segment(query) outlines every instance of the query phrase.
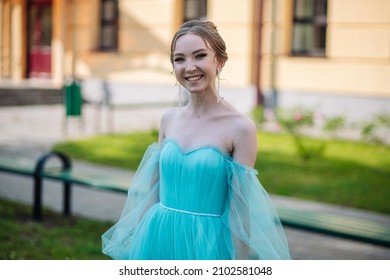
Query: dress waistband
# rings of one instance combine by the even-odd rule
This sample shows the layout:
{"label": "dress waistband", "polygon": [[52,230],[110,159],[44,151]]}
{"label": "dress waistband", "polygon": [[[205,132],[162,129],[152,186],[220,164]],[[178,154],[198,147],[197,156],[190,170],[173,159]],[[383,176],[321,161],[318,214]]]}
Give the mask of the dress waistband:
{"label": "dress waistband", "polygon": [[221,215],[217,214],[202,213],[194,212],[183,210],[178,209],[174,208],[168,207],[164,205],[160,202],[160,206],[168,210],[169,210],[181,213],[195,215],[201,216],[216,217],[221,217]]}

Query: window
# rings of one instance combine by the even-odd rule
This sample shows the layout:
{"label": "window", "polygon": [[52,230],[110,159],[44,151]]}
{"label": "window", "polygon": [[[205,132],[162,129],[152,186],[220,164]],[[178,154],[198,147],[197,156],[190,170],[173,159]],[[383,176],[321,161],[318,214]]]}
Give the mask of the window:
{"label": "window", "polygon": [[205,19],[207,15],[207,0],[184,0],[184,22],[189,20],[198,19]]}
{"label": "window", "polygon": [[327,17],[327,0],[295,0],[294,3],[293,18],[292,41],[292,55],[311,56],[325,56],[326,39]]}
{"label": "window", "polygon": [[119,13],[118,8],[118,0],[101,0],[100,24],[100,49],[107,51],[116,51],[118,48],[118,17]]}

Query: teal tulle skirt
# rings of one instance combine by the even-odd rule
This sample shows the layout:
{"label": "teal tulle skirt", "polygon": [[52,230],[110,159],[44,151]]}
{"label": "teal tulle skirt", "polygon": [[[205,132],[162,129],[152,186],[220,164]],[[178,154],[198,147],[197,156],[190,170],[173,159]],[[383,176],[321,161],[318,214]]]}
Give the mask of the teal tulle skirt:
{"label": "teal tulle skirt", "polygon": [[268,195],[258,180],[256,170],[238,163],[225,151],[219,147],[206,145],[199,147],[183,148],[175,139],[166,139],[161,145],[154,143],[147,150],[129,188],[128,196],[119,221],[102,235],[103,252],[114,259],[163,260],[221,260],[244,259],[290,259],[288,244],[281,223]]}

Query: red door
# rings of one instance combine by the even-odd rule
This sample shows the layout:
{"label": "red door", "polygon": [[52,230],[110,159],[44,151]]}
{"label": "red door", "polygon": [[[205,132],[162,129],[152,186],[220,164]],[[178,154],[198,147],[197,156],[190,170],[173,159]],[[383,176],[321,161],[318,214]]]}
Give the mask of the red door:
{"label": "red door", "polygon": [[28,74],[30,78],[51,78],[51,52],[52,30],[52,0],[31,0],[29,8],[29,42],[28,51],[29,61]]}

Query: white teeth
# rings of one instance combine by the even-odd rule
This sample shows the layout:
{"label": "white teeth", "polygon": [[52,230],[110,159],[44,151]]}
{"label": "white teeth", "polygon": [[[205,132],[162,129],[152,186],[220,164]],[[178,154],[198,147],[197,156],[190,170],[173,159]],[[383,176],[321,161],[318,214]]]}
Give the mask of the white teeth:
{"label": "white teeth", "polygon": [[200,76],[196,76],[192,77],[188,77],[187,80],[191,81],[195,81],[200,79],[202,77]]}

